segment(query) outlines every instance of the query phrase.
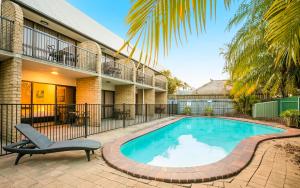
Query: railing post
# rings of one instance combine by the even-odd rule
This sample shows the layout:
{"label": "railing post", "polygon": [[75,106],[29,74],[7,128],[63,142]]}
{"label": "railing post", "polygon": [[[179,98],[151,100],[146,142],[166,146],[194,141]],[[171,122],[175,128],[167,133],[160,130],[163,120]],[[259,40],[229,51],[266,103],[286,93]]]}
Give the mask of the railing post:
{"label": "railing post", "polygon": [[126,125],[125,124],[125,103],[123,103],[123,114],[122,112],[123,116],[122,114],[123,122],[123,127],[124,129]]}
{"label": "railing post", "polygon": [[33,114],[34,114],[33,109],[34,111],[33,104],[31,104],[31,109],[30,113],[32,114],[30,114],[31,120],[31,125],[33,128],[33,125],[34,121],[33,123],[34,119]]}
{"label": "railing post", "polygon": [[86,102],[85,104],[84,111],[84,119],[85,133],[85,138],[87,138],[88,132],[87,126],[89,126],[87,124],[89,123],[86,121],[88,121],[87,117],[88,115],[88,111],[87,110],[88,106]]}
{"label": "railing post", "polygon": [[145,122],[149,121],[148,120],[147,116],[148,112],[148,106],[149,105],[145,104]]}
{"label": "railing post", "polygon": [[174,110],[173,112],[174,108],[174,101],[172,101],[171,106],[172,111],[172,115],[174,115]]}

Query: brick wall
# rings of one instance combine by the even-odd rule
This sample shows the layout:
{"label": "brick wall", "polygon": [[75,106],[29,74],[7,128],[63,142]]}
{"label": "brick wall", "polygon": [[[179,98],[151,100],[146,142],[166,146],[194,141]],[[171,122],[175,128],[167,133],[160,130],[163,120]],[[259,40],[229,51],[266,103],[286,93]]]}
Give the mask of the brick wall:
{"label": "brick wall", "polygon": [[167,92],[156,92],[155,95],[155,104],[167,104]]}
{"label": "brick wall", "polygon": [[[154,106],[155,102],[155,90],[153,89],[145,89],[144,92],[144,103],[143,102],[143,91],[142,89],[138,89],[138,97],[137,104],[143,104],[148,104],[147,109],[147,114],[150,115],[154,115],[154,110],[155,110]],[[142,114],[140,113],[145,112],[145,105],[138,105],[137,110],[138,110],[137,114]]]}
{"label": "brick wall", "polygon": [[[115,104],[130,104],[129,108],[127,105],[127,107],[130,112],[130,118],[134,118],[135,116],[135,90],[136,90],[134,85],[116,85],[115,90]],[[116,107],[120,109],[118,110],[122,110],[122,105],[119,105]]]}
{"label": "brick wall", "polygon": [[21,110],[20,105],[16,106],[17,105],[4,105],[7,104],[20,104],[21,100],[21,85],[22,67],[22,63],[21,59],[15,58],[6,61],[0,62],[0,104],[2,104],[0,108],[0,115],[1,113],[0,119],[1,129],[1,133],[2,138],[7,139],[8,143],[14,141],[16,133],[14,128],[13,128],[16,124],[20,123],[21,114]]}
{"label": "brick wall", "polygon": [[9,0],[5,0],[2,4],[2,16],[14,21],[13,28],[12,46],[12,50],[13,52],[21,54],[22,53],[23,33],[23,13],[22,8],[18,5]]}
{"label": "brick wall", "polygon": [[86,78],[80,78],[76,80],[76,100],[77,104],[82,104],[86,103],[91,104],[100,104],[101,102],[101,78],[99,77],[90,77]]}
{"label": "brick wall", "polygon": [[[101,57],[102,55],[101,48],[96,42],[90,41],[86,41],[79,44],[78,43],[78,47],[85,49],[86,49],[91,52],[97,54],[97,56],[95,60],[96,62],[95,66],[96,70],[97,73],[101,73]],[[79,51],[78,54],[79,55],[78,60],[79,63],[91,63],[87,66],[94,66],[93,62],[86,62],[85,58],[86,52],[85,50],[81,50],[83,51]],[[78,66],[82,67],[85,65],[80,65]]]}

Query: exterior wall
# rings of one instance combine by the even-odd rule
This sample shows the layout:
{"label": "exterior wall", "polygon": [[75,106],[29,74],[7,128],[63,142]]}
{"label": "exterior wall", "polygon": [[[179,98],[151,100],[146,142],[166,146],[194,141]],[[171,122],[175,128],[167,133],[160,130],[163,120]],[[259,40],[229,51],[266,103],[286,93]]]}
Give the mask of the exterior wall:
{"label": "exterior wall", "polygon": [[[100,46],[96,43],[92,41],[88,41],[81,43],[77,46],[87,49],[92,52],[97,54],[97,60],[96,69],[99,74],[99,76],[95,77],[81,78],[77,79],[76,84],[76,100],[77,104],[82,104],[86,103],[93,104],[101,104],[101,92],[102,88],[101,87],[102,83],[100,74],[101,72],[101,63],[100,59],[101,55],[101,50]],[[79,58],[83,58],[81,53],[80,55],[79,53]]]}
{"label": "exterior wall", "polygon": [[145,104],[155,104],[155,90],[153,89],[146,89],[144,93],[145,100]]}
{"label": "exterior wall", "polygon": [[91,104],[100,104],[101,102],[101,78],[99,77],[90,77],[88,78],[83,78],[77,79],[76,86],[76,103],[78,104],[82,104],[86,103]]}
{"label": "exterior wall", "polygon": [[[0,104],[20,104],[21,100],[21,90],[22,68],[22,60],[18,58],[13,58],[5,61],[0,62]],[[12,33],[12,51],[16,53],[22,53],[23,26],[23,13],[21,7],[10,1],[6,0],[2,2],[2,16],[14,21]],[[1,127],[1,136],[8,139],[7,142],[13,142],[16,137],[16,130],[11,128],[20,122],[21,116],[21,107],[12,105],[8,106],[2,105],[0,111],[1,109],[1,116],[0,123],[5,126]]]}
{"label": "exterior wall", "polygon": [[23,29],[23,13],[22,8],[18,5],[9,0],[5,0],[2,4],[2,16],[14,21],[12,43],[12,50],[13,52],[21,54],[22,53]]}
{"label": "exterior wall", "polygon": [[[89,51],[94,53],[97,54],[96,72],[100,74],[101,72],[101,57],[102,55],[101,48],[96,42],[90,41],[86,41],[79,44],[78,43],[78,47],[89,50]],[[85,60],[85,55],[86,55],[83,50],[82,52],[81,49],[78,54],[78,62],[84,63],[88,63]],[[80,67],[83,65],[79,65]]]}
{"label": "exterior wall", "polygon": [[155,95],[155,104],[167,104],[167,92],[156,92]]}
{"label": "exterior wall", "polygon": [[11,128],[20,122],[21,107],[16,105],[12,105],[6,106],[5,104],[20,104],[21,100],[21,87],[22,63],[21,59],[14,58],[0,63],[0,104],[4,104],[1,107],[1,114],[0,121],[1,125],[6,125],[1,128],[1,134],[2,138],[8,138],[8,141],[12,141],[16,138],[15,133],[16,135],[15,129]]}
{"label": "exterior wall", "polygon": [[[155,99],[155,90],[153,89],[145,89],[144,92],[144,103],[143,102],[143,91],[142,89],[138,89],[137,91],[138,93],[137,98],[137,104],[143,104],[148,104],[147,109],[147,114],[150,115],[154,115],[155,107],[154,109]],[[137,114],[142,114],[140,113],[145,112],[145,108],[144,110],[141,108],[146,107],[143,105],[138,105],[137,108]]]}
{"label": "exterior wall", "polygon": [[145,100],[145,104],[150,104],[147,107],[147,114],[151,116],[154,115],[155,111],[155,90],[153,89],[147,89],[144,94],[145,94],[144,96]]}
{"label": "exterior wall", "polygon": [[115,107],[120,109],[118,110],[123,110],[121,105],[119,104],[130,104],[130,106],[127,106],[127,109],[125,109],[130,111],[130,118],[133,118],[135,115],[135,90],[136,90],[134,85],[117,85],[115,88],[115,104],[117,104],[117,107]]}

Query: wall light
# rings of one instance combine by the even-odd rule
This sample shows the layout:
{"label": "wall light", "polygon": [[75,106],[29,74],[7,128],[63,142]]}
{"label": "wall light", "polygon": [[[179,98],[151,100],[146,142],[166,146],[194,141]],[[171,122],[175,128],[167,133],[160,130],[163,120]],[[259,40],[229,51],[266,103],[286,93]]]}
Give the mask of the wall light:
{"label": "wall light", "polygon": [[58,75],[58,72],[52,71],[51,74],[56,75]]}

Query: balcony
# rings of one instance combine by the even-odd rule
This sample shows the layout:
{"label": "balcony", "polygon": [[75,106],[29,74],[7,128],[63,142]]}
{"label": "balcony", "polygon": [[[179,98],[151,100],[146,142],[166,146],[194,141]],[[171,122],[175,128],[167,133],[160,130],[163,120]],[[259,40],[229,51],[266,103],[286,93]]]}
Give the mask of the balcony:
{"label": "balcony", "polygon": [[4,17],[0,16],[0,48],[1,50],[12,51],[12,40],[13,30],[14,22]]}
{"label": "balcony", "polygon": [[167,87],[166,83],[167,82],[163,80],[158,78],[155,78],[155,87],[157,87],[161,89],[166,90],[166,85]]}
{"label": "balcony", "polygon": [[150,85],[148,86],[153,86],[153,76],[150,75],[142,72],[143,71],[137,70],[136,77],[136,82],[141,84]]}
{"label": "balcony", "polygon": [[62,40],[58,38],[35,29],[25,26],[24,25],[23,44],[23,55],[38,59],[44,60],[56,64],[76,69],[86,71],[93,72],[97,72],[97,54],[91,52],[86,49],[81,48],[71,43]]}
{"label": "balcony", "polygon": [[103,62],[102,65],[102,74],[107,76],[119,79],[121,79],[133,82],[133,72],[134,72],[133,68],[126,65],[122,63],[119,63],[114,61],[110,61],[108,62]]}

